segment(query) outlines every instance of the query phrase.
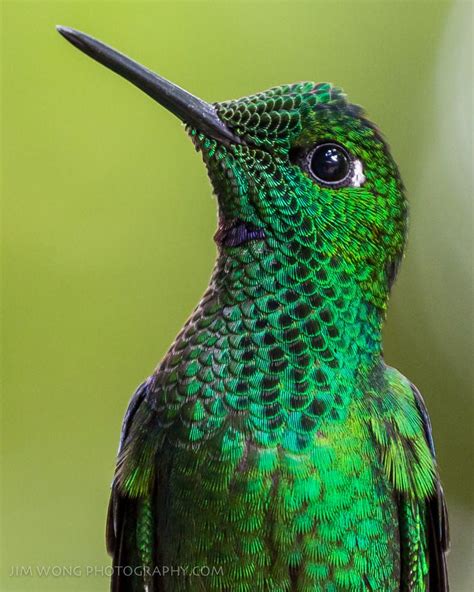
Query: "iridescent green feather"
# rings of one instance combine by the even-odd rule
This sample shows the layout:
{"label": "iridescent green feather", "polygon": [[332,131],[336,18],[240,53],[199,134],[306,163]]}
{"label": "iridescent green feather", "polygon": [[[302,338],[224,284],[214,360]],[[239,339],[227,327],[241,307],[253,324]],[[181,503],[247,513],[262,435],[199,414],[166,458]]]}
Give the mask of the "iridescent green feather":
{"label": "iridescent green feather", "polygon": [[[399,175],[384,140],[358,107],[349,104],[341,91],[330,85],[306,82],[278,87],[252,97],[216,104],[218,115],[246,143],[224,147],[193,128],[189,131],[206,164],[218,200],[220,237],[238,222],[263,231],[265,237],[235,245],[220,242],[217,262],[207,291],[154,374],[128,420],[114,485],[115,496],[139,502],[136,542],[143,565],[204,566],[216,570],[205,578],[194,575],[161,577],[142,584],[173,592],[198,590],[243,592],[252,591],[334,592],[426,590],[430,568],[427,519],[428,503],[436,494],[437,473],[420,412],[409,382],[382,360],[381,333],[390,287],[402,256],[406,230],[406,204]],[[363,182],[335,188],[321,186],[301,165],[301,155],[325,139],[341,144],[363,166]]]}

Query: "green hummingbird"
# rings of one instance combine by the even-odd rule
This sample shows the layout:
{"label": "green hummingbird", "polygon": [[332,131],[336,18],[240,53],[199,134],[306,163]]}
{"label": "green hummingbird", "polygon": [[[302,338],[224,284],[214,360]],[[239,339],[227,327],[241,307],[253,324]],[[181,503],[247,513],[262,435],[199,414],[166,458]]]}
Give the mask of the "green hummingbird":
{"label": "green hummingbird", "polygon": [[446,506],[438,475],[429,417],[419,391],[406,377],[383,361],[381,333],[389,296],[404,250],[408,209],[398,169],[380,132],[339,88],[327,83],[303,82],[279,86],[241,99],[208,104],[84,33],[58,26],[59,33],[79,49],[133,83],[183,121],[208,170],[218,205],[217,260],[207,290],[155,371],[134,393],[124,418],[108,516],[107,545],[113,559],[112,591],[183,592],[392,592],[448,591],[446,560],[448,533]]}

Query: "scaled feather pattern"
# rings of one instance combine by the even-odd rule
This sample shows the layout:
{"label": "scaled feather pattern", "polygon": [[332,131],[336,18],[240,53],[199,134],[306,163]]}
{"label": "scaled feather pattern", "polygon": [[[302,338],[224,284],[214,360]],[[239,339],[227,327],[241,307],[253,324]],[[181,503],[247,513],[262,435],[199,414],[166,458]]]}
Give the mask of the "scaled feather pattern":
{"label": "scaled feather pattern", "polygon": [[[243,143],[221,143],[191,126],[187,130],[205,162],[218,204],[217,261],[206,293],[150,378],[135,392],[125,419],[109,511],[108,542],[116,570],[111,589],[141,591],[281,592],[444,591],[448,589],[445,559],[448,535],[444,497],[439,481],[429,421],[421,395],[401,373],[385,364],[382,355],[381,333],[390,290],[405,248],[407,210],[402,182],[385,140],[359,107],[350,104],[342,91],[332,85],[308,82],[280,86],[250,97],[215,104],[216,114]],[[313,147],[329,142],[343,150],[354,167],[354,173],[339,184],[321,183],[311,170]],[[211,573],[167,573],[162,567],[206,566]],[[125,576],[123,566],[146,568]]]}

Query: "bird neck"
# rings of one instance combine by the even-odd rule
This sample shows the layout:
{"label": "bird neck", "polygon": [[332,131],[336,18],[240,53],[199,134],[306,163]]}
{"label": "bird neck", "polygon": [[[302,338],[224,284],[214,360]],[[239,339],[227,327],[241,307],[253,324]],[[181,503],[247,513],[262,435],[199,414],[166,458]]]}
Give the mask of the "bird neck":
{"label": "bird neck", "polygon": [[211,290],[217,297],[221,313],[227,322],[229,334],[249,336],[251,342],[261,349],[261,355],[278,356],[273,350],[280,348],[285,352],[284,358],[271,366],[276,371],[285,371],[288,364],[306,368],[308,373],[316,366],[325,370],[328,379],[336,380],[343,374],[346,381],[349,373],[358,374],[379,364],[382,350],[381,337],[384,312],[363,298],[363,291],[342,260],[320,257],[319,261],[309,255],[313,263],[302,263],[303,254],[288,254],[265,241],[249,241],[245,246],[220,252],[211,283]]}
{"label": "bird neck", "polygon": [[[355,400],[365,397],[372,382],[373,373],[383,369],[381,357],[381,334],[382,314],[374,305],[363,299],[363,293],[344,261],[335,259],[317,261],[313,255],[290,247],[286,249],[266,238],[262,240],[251,240],[235,248],[221,248],[209,288],[172,348],[181,354],[168,356],[171,364],[183,361],[183,384],[178,396],[185,388],[193,405],[200,380],[206,382],[205,393],[218,405],[224,403],[222,416],[259,446],[280,446],[294,454],[310,449],[319,430],[340,424],[348,418]],[[175,382],[180,373],[170,372],[167,376]]]}

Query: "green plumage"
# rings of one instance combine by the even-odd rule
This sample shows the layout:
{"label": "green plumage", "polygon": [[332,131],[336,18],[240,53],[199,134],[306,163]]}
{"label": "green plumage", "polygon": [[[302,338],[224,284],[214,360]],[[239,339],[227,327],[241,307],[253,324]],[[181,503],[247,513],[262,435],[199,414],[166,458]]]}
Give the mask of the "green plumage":
{"label": "green plumage", "polygon": [[[407,209],[397,169],[376,128],[335,88],[327,84],[303,83],[276,88],[252,97],[216,105],[217,113],[246,144],[225,146],[191,128],[190,133],[207,166],[219,205],[218,257],[208,290],[151,378],[137,391],[126,419],[112,498],[112,513],[115,507],[115,534],[111,535],[116,564],[146,565],[156,575],[115,579],[116,590],[211,591],[248,592],[425,591],[445,590],[443,516],[430,514],[432,505],[443,508],[429,432],[419,395],[406,378],[382,361],[381,332],[389,290],[403,252]],[[303,167],[300,156],[325,139],[343,145],[363,167],[363,181],[337,188],[320,186]],[[265,237],[236,244],[231,233],[236,224],[263,231]],[[167,567],[207,568],[210,574],[164,573]]]}

